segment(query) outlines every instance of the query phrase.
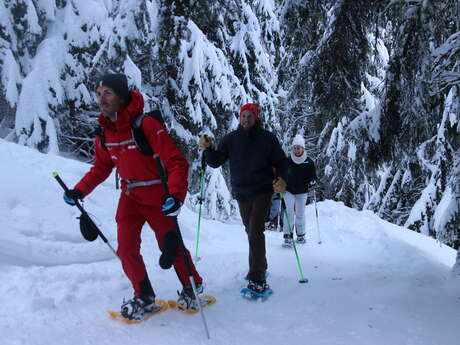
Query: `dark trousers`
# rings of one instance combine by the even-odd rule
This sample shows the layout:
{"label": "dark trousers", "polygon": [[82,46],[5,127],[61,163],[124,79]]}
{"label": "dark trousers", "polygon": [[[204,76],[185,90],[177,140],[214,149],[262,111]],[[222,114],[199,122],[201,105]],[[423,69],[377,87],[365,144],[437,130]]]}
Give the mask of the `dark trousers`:
{"label": "dark trousers", "polygon": [[270,203],[272,194],[270,193],[256,195],[252,198],[247,200],[238,200],[238,203],[242,220],[248,237],[249,247],[249,268],[248,279],[256,281],[261,281],[265,279],[265,272],[267,268],[266,252],[264,231],[265,229],[264,223]]}

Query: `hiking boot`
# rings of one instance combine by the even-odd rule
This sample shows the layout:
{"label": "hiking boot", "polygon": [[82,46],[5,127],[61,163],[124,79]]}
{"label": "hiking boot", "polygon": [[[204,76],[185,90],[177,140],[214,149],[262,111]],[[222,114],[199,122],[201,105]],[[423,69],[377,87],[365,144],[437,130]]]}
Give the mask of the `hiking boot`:
{"label": "hiking boot", "polygon": [[269,285],[266,282],[266,280],[258,281],[256,281],[250,280],[247,286],[247,288],[257,293],[262,294],[268,289],[269,289]]}
{"label": "hiking boot", "polygon": [[300,235],[298,236],[297,237],[296,242],[300,244],[305,244],[306,242],[305,235]]}
{"label": "hiking boot", "polygon": [[292,238],[293,238],[292,234],[284,234],[283,237],[284,239],[283,246],[292,246]]}
{"label": "hiking boot", "polygon": [[277,230],[277,226],[276,222],[272,220],[273,221],[266,222],[265,225],[266,230],[275,231]]}
{"label": "hiking boot", "polygon": [[123,301],[120,314],[124,317],[129,320],[143,320],[145,315],[150,314],[162,308],[155,303],[155,296],[149,296],[147,297],[135,297],[127,301]]}
{"label": "hiking boot", "polygon": [[[177,301],[178,303],[183,305],[185,308],[194,310],[198,310],[199,308],[196,300],[195,297],[192,286],[184,286],[182,291],[181,292],[177,291],[179,297]],[[196,284],[196,287],[198,295],[202,294],[204,289],[203,288],[202,284]],[[206,300],[202,299],[198,296],[200,300],[202,306],[206,304]]]}

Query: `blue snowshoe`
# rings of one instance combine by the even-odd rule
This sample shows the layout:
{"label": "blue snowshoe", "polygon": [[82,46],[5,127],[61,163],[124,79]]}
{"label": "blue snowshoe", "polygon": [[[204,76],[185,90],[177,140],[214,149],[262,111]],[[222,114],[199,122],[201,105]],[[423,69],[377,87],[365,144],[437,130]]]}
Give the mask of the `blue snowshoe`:
{"label": "blue snowshoe", "polygon": [[240,293],[242,297],[248,300],[258,300],[265,301],[272,293],[273,295],[273,291],[266,282],[265,280],[261,281],[252,281],[250,280],[247,287],[241,289]]}

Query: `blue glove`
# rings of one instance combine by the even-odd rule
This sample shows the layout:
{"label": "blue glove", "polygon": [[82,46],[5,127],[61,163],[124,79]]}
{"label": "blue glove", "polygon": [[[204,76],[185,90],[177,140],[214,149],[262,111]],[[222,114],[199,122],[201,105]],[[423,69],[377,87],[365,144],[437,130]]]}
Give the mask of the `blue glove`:
{"label": "blue glove", "polygon": [[76,200],[80,199],[80,200],[84,198],[84,196],[82,192],[80,190],[76,189],[72,189],[65,192],[64,193],[63,198],[66,203],[72,206],[75,206],[76,204]]}
{"label": "blue glove", "polygon": [[182,206],[182,201],[174,197],[170,196],[164,200],[164,201],[162,205],[162,211],[165,215],[170,216],[176,216],[178,215],[180,211],[180,207]]}

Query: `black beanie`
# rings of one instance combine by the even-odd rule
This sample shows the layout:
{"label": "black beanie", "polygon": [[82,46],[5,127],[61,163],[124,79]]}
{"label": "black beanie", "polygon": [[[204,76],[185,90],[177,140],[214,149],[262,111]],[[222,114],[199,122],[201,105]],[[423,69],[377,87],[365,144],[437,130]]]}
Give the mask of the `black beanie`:
{"label": "black beanie", "polygon": [[127,102],[129,102],[130,96],[128,86],[127,77],[123,74],[105,74],[100,80],[97,85],[97,87],[102,86],[110,87],[118,96]]}

